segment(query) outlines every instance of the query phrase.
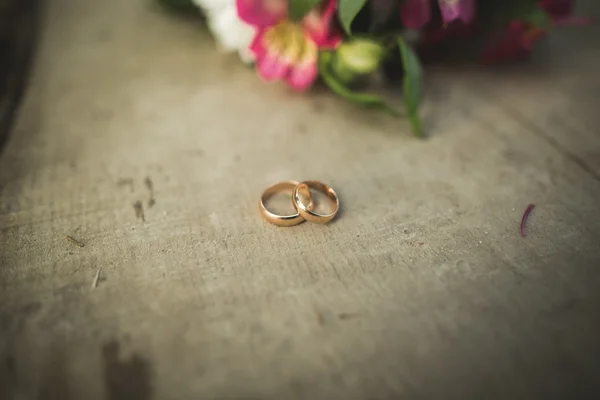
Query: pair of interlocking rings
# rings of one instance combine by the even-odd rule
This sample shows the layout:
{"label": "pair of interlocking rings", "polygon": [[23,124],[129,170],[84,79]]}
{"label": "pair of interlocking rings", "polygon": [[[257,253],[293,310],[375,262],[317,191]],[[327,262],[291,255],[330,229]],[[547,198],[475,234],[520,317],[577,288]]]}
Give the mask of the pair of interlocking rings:
{"label": "pair of interlocking rings", "polygon": [[[319,181],[306,181],[302,182],[292,181],[283,181],[270,186],[263,192],[259,204],[259,210],[263,218],[267,221],[276,225],[288,227],[296,225],[306,221],[322,224],[328,223],[335,217],[339,209],[339,200],[337,195],[331,187]],[[265,203],[269,198],[278,193],[288,191],[292,189],[292,202],[297,212],[290,215],[279,215],[272,212],[266,208]],[[323,193],[330,199],[333,204],[333,211],[327,214],[318,213],[314,211],[314,204],[311,197],[310,189],[316,190]],[[304,202],[302,197],[305,198]]]}

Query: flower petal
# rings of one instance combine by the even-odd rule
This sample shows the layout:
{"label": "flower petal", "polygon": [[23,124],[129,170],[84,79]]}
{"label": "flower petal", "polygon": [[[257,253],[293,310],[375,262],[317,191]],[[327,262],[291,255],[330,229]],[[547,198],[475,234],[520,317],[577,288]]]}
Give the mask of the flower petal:
{"label": "flower petal", "polygon": [[343,39],[342,35],[336,33],[336,34],[332,35],[324,40],[317,43],[319,49],[332,50],[336,48],[342,43]]}
{"label": "flower petal", "polygon": [[259,74],[264,80],[268,82],[277,80],[281,79],[287,75],[290,69],[290,64],[281,57],[276,53],[269,53],[267,52],[261,57],[257,59],[257,67]]}
{"label": "flower petal", "polygon": [[313,41],[320,47],[326,44],[331,44],[328,41],[332,28],[332,19],[334,15],[336,7],[336,0],[325,0],[326,2],[321,4],[321,7],[317,7],[313,9],[306,15],[302,21],[302,24],[304,28],[309,34]]}
{"label": "flower petal", "polygon": [[439,0],[439,6],[442,16],[444,23],[449,23],[458,19],[459,19],[466,23],[470,23],[474,17],[475,13],[475,0]]}
{"label": "flower petal", "polygon": [[259,31],[249,47],[250,51],[254,54],[259,75],[266,81],[272,81],[284,78],[290,69],[290,62],[275,48],[269,48],[265,35],[268,31],[261,30]]}
{"label": "flower petal", "polygon": [[316,59],[311,62],[308,62],[294,66],[290,69],[286,79],[288,84],[296,91],[304,91],[311,87],[317,77],[318,73]]}
{"label": "flower petal", "polygon": [[431,15],[431,10],[429,0],[405,0],[402,4],[400,10],[401,21],[404,27],[408,29],[419,29],[429,22]]}
{"label": "flower petal", "polygon": [[232,4],[229,8],[225,8],[217,12],[214,12],[206,15],[208,25],[213,34],[216,38],[220,48],[226,52],[239,50],[248,48],[255,34],[256,29],[252,26],[247,24],[239,19],[236,12],[235,6]]}
{"label": "flower petal", "polygon": [[264,28],[273,25],[287,16],[287,2],[284,0],[236,0],[237,13],[240,19],[248,24],[253,25],[260,28]]}
{"label": "flower petal", "polygon": [[264,41],[264,37],[265,31],[261,29],[262,30],[258,30],[255,36],[249,46],[249,50],[257,57],[263,55],[265,51]]}

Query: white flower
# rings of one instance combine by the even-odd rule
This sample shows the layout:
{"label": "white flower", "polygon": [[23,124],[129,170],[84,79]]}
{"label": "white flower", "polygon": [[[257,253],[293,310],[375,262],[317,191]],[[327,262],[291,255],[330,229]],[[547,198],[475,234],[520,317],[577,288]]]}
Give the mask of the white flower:
{"label": "white flower", "polygon": [[254,61],[254,55],[249,51],[249,46],[255,35],[255,28],[245,23],[238,17],[236,5],[236,0],[192,0],[205,14],[209,28],[215,37],[221,50],[225,52],[230,52],[237,51],[241,59],[246,63],[250,63]]}

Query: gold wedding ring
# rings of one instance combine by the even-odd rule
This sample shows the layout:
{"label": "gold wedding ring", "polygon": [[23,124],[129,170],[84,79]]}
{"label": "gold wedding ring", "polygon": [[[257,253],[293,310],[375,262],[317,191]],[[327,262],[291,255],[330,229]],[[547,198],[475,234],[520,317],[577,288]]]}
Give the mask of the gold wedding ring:
{"label": "gold wedding ring", "polygon": [[[269,222],[279,226],[290,227],[301,223],[306,220],[297,212],[291,215],[278,215],[268,210],[264,203],[272,196],[278,193],[288,191],[295,193],[299,182],[290,180],[277,183],[268,187],[263,193],[259,202],[259,211],[264,219]],[[305,209],[312,210],[314,205],[310,196],[309,190],[306,190],[307,198],[309,202]]]}
{"label": "gold wedding ring", "polygon": [[[310,222],[324,224],[332,220],[336,215],[339,209],[339,199],[335,191],[330,186],[318,181],[305,181],[295,186],[292,198],[294,205],[298,211],[299,216]],[[310,194],[310,190],[311,188],[319,191],[326,195],[334,204],[334,210],[328,214],[320,214],[312,210],[312,201],[306,206],[302,201],[300,192],[304,191]]]}

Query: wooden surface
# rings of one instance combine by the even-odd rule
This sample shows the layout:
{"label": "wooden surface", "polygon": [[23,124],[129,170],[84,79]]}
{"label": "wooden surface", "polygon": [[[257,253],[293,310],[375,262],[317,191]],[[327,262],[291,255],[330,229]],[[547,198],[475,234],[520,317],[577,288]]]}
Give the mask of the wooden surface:
{"label": "wooden surface", "polygon": [[[411,137],[405,122],[353,108],[323,91],[302,98],[279,85],[264,85],[250,69],[215,51],[213,42],[191,22],[170,18],[143,0],[52,0],[46,6],[41,43],[30,86],[13,133],[0,160],[0,398],[15,399],[451,399],[565,399],[598,393],[600,314],[600,149],[598,116],[600,41],[597,27],[558,33],[528,66],[486,70],[475,67],[431,67],[423,116],[432,138],[422,142]],[[307,224],[285,230],[266,224],[257,216],[256,203],[265,186],[282,179],[320,179],[336,188],[343,206],[338,219],[326,226]],[[518,235],[519,220],[528,203],[536,203],[524,239]],[[580,6],[593,16],[600,7],[590,0]],[[146,177],[152,180],[155,204],[150,208]],[[144,223],[132,205],[143,203]],[[66,234],[85,244],[82,248],[64,238]],[[102,272],[95,288],[91,286],[99,268]]]}

